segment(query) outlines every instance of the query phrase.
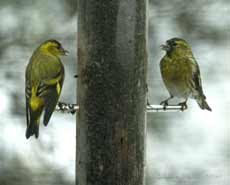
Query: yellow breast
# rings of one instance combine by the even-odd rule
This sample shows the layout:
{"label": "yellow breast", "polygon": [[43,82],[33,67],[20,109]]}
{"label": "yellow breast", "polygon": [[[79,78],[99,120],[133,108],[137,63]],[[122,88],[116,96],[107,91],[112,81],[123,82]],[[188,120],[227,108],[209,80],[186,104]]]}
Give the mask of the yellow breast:
{"label": "yellow breast", "polygon": [[185,60],[173,60],[164,57],[161,62],[161,74],[165,85],[168,90],[172,95],[180,97],[187,97],[190,92],[189,88],[188,87],[189,80],[192,74],[191,75],[191,70],[189,65],[187,61]]}

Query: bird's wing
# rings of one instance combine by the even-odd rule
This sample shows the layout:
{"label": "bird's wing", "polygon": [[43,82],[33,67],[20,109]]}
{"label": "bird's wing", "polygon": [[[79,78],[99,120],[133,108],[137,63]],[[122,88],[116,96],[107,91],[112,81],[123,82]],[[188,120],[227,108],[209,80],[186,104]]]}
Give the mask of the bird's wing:
{"label": "bird's wing", "polygon": [[43,80],[42,81],[43,85],[48,87],[47,90],[45,97],[45,109],[44,120],[43,122],[45,126],[47,125],[54,110],[58,101],[58,99],[60,95],[64,79],[64,68],[62,64],[60,62],[59,65],[60,63],[59,70],[57,70],[55,76],[53,72],[50,73],[50,77],[49,74],[46,74],[47,77]]}
{"label": "bird's wing", "polygon": [[30,114],[29,103],[29,99],[31,95],[31,89],[30,85],[28,81],[26,81],[25,89],[26,103],[26,114],[27,122],[27,126],[29,126],[30,122]]}
{"label": "bird's wing", "polygon": [[31,96],[31,90],[30,75],[31,65],[28,65],[26,69],[26,74],[25,78],[26,78],[25,86],[25,90],[26,106],[26,114],[27,122],[27,126],[29,126],[30,122],[30,113],[29,104],[29,100]]}
{"label": "bird's wing", "polygon": [[49,87],[45,100],[45,110],[44,119],[44,123],[45,127],[47,125],[54,110],[58,101],[61,91],[63,83],[64,77],[62,74],[62,78],[61,76],[60,80],[56,81],[57,82],[53,85],[49,85]]}
{"label": "bird's wing", "polygon": [[193,95],[196,96],[200,96],[205,98],[204,94],[203,93],[202,84],[201,80],[199,67],[198,64],[194,58],[189,58],[189,63],[191,68],[192,76],[191,81],[190,79],[190,84],[192,88]]}

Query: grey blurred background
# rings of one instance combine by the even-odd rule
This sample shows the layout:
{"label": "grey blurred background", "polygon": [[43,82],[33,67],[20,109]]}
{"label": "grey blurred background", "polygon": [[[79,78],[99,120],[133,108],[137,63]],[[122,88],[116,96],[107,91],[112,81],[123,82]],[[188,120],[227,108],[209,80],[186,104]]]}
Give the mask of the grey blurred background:
{"label": "grey blurred background", "polygon": [[[226,0],[186,0],[162,1],[150,0],[149,13],[149,58],[148,71],[149,99],[152,104],[157,104],[169,96],[160,78],[159,62],[164,54],[160,49],[160,45],[170,38],[175,37],[182,37],[190,43],[200,68],[204,91],[208,102],[212,108],[213,112],[202,111],[193,99],[188,102],[189,109],[182,113],[154,113],[148,114],[147,153],[146,161],[147,167],[146,181],[148,185],[230,185],[230,127],[229,123],[230,105],[230,88],[229,84],[230,70],[230,1]],[[68,102],[75,102],[76,93],[74,76],[76,69],[76,53],[77,7],[76,0],[54,0],[50,1],[44,0],[0,0],[0,134],[0,185],[23,185],[27,184],[34,185],[40,184],[47,185],[74,185],[75,149],[75,116],[63,114],[55,112],[47,128],[41,127],[39,140],[31,139],[26,141],[25,136],[26,119],[25,121],[24,78],[25,68],[34,49],[43,41],[51,38],[59,40],[66,49],[70,51],[70,55],[63,58],[66,74],[61,100]]]}

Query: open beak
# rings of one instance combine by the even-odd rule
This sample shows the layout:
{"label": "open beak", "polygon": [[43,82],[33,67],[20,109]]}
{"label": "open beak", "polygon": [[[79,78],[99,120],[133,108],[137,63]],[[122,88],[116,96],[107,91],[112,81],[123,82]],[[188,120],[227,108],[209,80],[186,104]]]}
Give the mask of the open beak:
{"label": "open beak", "polygon": [[162,50],[169,51],[170,50],[170,46],[166,44],[164,44],[160,46]]}
{"label": "open beak", "polygon": [[66,56],[70,53],[68,51],[62,48],[61,51],[62,51],[62,55]]}

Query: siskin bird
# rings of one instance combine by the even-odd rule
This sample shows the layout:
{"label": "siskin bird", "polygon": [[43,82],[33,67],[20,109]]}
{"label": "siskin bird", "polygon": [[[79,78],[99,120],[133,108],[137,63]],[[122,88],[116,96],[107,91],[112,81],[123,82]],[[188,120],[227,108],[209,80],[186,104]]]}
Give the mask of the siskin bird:
{"label": "siskin bird", "polygon": [[184,102],[177,104],[182,106],[182,110],[187,109],[187,100],[189,97],[194,98],[197,102],[201,109],[206,109],[210,111],[212,110],[206,101],[206,98],[203,92],[201,80],[199,67],[194,57],[191,49],[188,43],[184,39],[178,38],[173,38],[166,41],[166,45],[162,45],[162,49],[166,51],[165,56],[161,59],[160,64],[161,75],[163,79],[164,83],[166,87],[169,92],[170,96],[169,98],[161,102],[161,105],[168,106],[168,101],[174,97],[183,98]]}
{"label": "siskin bird", "polygon": [[62,86],[64,79],[64,67],[60,60],[59,56],[64,55],[68,53],[61,45],[58,41],[54,40],[48,40],[44,42],[36,49],[31,57],[26,69],[26,73],[25,77],[26,81],[25,83],[26,105],[26,112],[27,122],[26,137],[27,139],[34,134],[37,139],[39,135],[39,128],[40,116],[44,110],[44,115],[43,122],[46,127],[56,106],[59,97],[61,92]]}

